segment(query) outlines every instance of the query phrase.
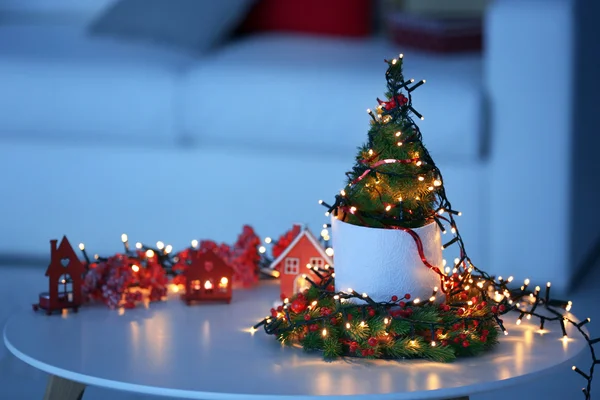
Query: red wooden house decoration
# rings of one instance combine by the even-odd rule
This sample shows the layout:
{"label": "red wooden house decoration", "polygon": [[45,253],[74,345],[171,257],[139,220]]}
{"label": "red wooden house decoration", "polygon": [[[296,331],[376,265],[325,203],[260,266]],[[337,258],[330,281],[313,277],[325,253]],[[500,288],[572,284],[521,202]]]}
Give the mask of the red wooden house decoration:
{"label": "red wooden house decoration", "polygon": [[33,309],[37,311],[40,308],[44,309],[49,316],[54,311],[59,311],[70,308],[77,312],[79,307],[82,303],[82,282],[85,271],[85,267],[76,254],[74,250],[64,235],[59,245],[57,247],[57,240],[51,240],[51,260],[45,274],[49,279],[49,292],[44,292],[39,295],[39,303],[33,305]]}
{"label": "red wooden house decoration", "polygon": [[184,272],[186,284],[185,293],[180,297],[189,305],[194,301],[208,301],[221,300],[230,303],[232,295],[232,281],[234,270],[220,257],[212,250],[201,251],[193,250],[190,255],[189,263]]}
{"label": "red wooden house decoration", "polygon": [[308,229],[304,228],[289,245],[271,264],[271,268],[280,272],[280,284],[281,298],[290,298],[295,294],[310,287],[310,283],[302,276],[305,275],[316,283],[320,283],[320,278],[310,269],[307,266],[323,268],[333,265],[332,259],[326,254],[323,248],[318,241]]}

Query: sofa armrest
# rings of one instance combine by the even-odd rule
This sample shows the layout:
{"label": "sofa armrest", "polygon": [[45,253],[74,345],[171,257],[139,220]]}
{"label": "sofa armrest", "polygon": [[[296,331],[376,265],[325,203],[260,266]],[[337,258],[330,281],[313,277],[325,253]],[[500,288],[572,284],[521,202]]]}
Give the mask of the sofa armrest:
{"label": "sofa armrest", "polygon": [[490,104],[491,113],[490,194],[490,272],[499,275],[513,275],[518,279],[531,278],[535,284],[543,285],[549,280],[558,290],[566,290],[572,277],[571,243],[572,223],[570,216],[572,201],[571,173],[572,163],[574,40],[573,36],[574,18],[573,2],[568,0],[504,0],[493,3],[487,13],[487,26],[484,82]]}

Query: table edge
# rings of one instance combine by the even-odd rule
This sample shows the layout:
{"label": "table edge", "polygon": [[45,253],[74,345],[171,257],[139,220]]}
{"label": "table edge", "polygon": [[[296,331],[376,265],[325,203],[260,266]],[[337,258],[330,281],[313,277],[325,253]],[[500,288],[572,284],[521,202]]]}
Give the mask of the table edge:
{"label": "table edge", "polygon": [[442,388],[418,392],[405,392],[370,394],[331,395],[312,395],[300,394],[296,395],[266,394],[226,393],[179,389],[143,385],[95,377],[53,366],[25,354],[12,345],[7,336],[7,330],[11,321],[17,315],[12,315],[6,322],[3,329],[3,341],[7,349],[17,358],[29,365],[46,373],[87,385],[141,394],[165,397],[173,397],[185,399],[219,400],[268,399],[313,400],[317,398],[325,400],[346,400],[350,398],[372,399],[415,400],[438,400],[472,395],[507,387],[534,380],[548,374],[570,362],[574,358],[579,355],[581,351],[570,358],[559,363],[532,373],[495,381],[451,388]]}

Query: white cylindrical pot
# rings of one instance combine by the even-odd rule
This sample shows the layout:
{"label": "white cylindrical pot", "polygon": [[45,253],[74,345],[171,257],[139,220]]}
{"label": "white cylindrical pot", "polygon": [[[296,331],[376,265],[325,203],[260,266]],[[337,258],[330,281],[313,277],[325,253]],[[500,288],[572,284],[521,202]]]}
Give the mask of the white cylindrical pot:
{"label": "white cylindrical pot", "polygon": [[[392,295],[402,296],[407,293],[411,294],[411,298],[429,299],[435,286],[440,286],[440,277],[422,262],[414,239],[409,233],[395,229],[383,229],[358,226],[341,221],[332,217],[332,235],[334,255],[335,287],[336,291],[346,291],[349,287],[360,293],[366,293],[376,301],[389,301]],[[425,257],[430,264],[442,269],[442,255],[440,231],[435,222],[412,230],[418,234],[422,243]]]}

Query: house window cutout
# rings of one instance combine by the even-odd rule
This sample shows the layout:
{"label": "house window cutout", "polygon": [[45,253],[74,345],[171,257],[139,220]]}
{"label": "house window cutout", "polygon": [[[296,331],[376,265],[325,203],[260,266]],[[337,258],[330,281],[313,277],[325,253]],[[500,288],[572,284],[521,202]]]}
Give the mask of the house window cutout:
{"label": "house window cutout", "polygon": [[213,270],[214,266],[213,262],[209,261],[207,261],[204,263],[204,267],[207,272],[209,272]]}
{"label": "house window cutout", "polygon": [[224,277],[223,276],[219,282],[218,289],[218,291],[223,293],[227,291],[229,281],[228,278]]}
{"label": "house window cutout", "polygon": [[192,280],[191,283],[190,287],[192,291],[196,292],[201,290],[201,281],[199,280]]}
{"label": "house window cutout", "polygon": [[204,285],[204,292],[205,294],[209,294],[213,293],[214,287],[214,283],[212,279],[209,279],[205,281],[203,287]]}
{"label": "house window cutout", "polygon": [[312,267],[318,267],[319,269],[323,269],[325,265],[324,259],[319,257],[312,257],[314,258],[310,258],[310,263]]}
{"label": "house window cutout", "polygon": [[73,302],[73,287],[72,280],[69,274],[64,274],[59,277],[58,283],[59,285],[58,291],[60,301]]}
{"label": "house window cutout", "polygon": [[287,258],[285,259],[284,272],[285,274],[296,275],[299,273],[299,259],[297,258]]}
{"label": "house window cutout", "polygon": [[306,289],[310,289],[310,284],[307,279],[306,279],[301,275],[300,275],[295,278],[294,282],[293,289],[294,294],[302,292]]}

